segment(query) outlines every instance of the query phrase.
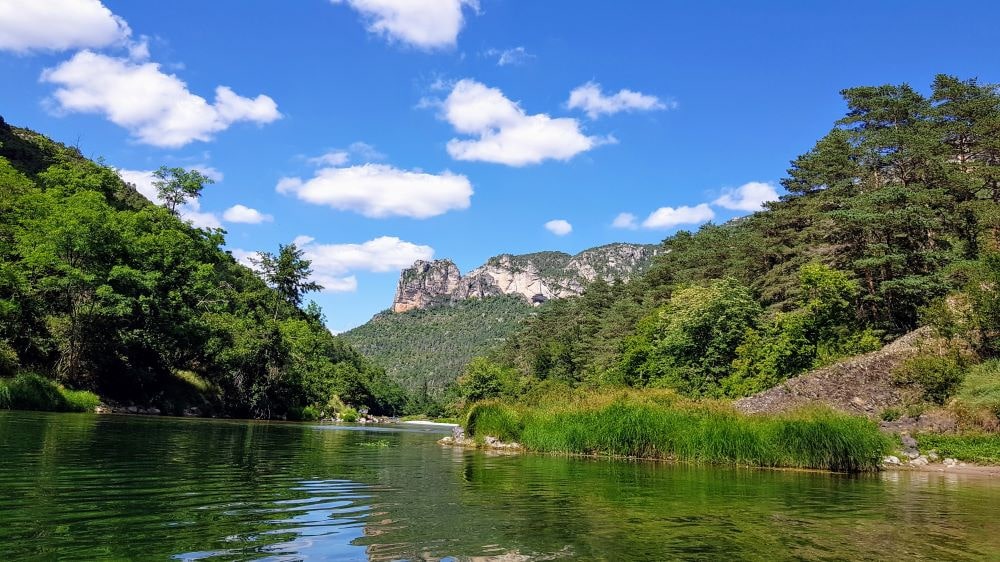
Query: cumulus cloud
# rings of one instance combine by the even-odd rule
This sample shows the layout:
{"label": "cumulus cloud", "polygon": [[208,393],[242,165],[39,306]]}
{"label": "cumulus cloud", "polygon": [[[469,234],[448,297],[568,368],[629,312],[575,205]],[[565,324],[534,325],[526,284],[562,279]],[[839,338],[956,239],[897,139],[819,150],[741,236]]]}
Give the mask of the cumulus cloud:
{"label": "cumulus cloud", "polygon": [[[157,179],[152,170],[136,170],[118,169],[117,173],[125,182],[133,185],[139,193],[152,202],[163,205],[163,201],[159,197],[156,188],[153,183]],[[178,213],[182,219],[199,228],[222,228],[222,223],[214,213],[201,211],[199,199],[193,198],[178,208]],[[221,180],[221,174],[212,168],[202,168],[214,171]]]}
{"label": "cumulus cloud", "polygon": [[319,169],[313,178],[305,180],[296,177],[280,179],[275,189],[280,193],[292,194],[304,201],[315,204],[326,205],[339,210],[351,211],[373,218],[400,216],[422,219],[439,215],[449,211],[469,208],[473,189],[467,177],[446,171],[438,175],[417,171],[408,171],[381,164],[364,164],[344,168],[330,167]]}
{"label": "cumulus cloud", "polygon": [[658,97],[624,89],[612,95],[605,95],[602,91],[601,85],[593,82],[589,82],[571,91],[567,106],[571,109],[581,109],[593,120],[604,114],[613,114],[625,111],[644,111],[659,110],[674,106],[674,104],[665,104]]}
{"label": "cumulus cloud", "polygon": [[189,91],[187,85],[176,76],[162,72],[159,64],[112,57],[88,51],[80,51],[69,60],[42,72],[41,80],[58,86],[51,101],[59,112],[101,113],[112,122],[126,129],[140,142],[160,147],[177,148],[194,141],[208,141],[215,134],[238,122],[245,121],[261,124],[273,122],[281,117],[274,100],[264,94],[253,98],[242,97],[226,86],[217,86],[213,103]]}
{"label": "cumulus cloud", "polygon": [[123,19],[115,15],[98,0],[5,0],[0,3],[0,49],[20,53],[35,51],[59,51],[83,48],[98,48],[126,44],[131,33],[129,26]]}
{"label": "cumulus cloud", "polygon": [[764,203],[778,200],[779,196],[775,186],[769,183],[761,182],[749,182],[737,188],[724,192],[722,196],[715,200],[713,204],[727,209],[754,212],[762,209]]}
{"label": "cumulus cloud", "polygon": [[683,206],[675,208],[669,207],[662,207],[654,211],[643,221],[642,226],[648,229],[666,229],[686,224],[699,224],[710,220],[714,217],[714,213],[708,204],[703,203],[693,207],[687,206]]}
{"label": "cumulus cloud", "polygon": [[528,115],[517,103],[509,99],[498,89],[488,87],[474,80],[466,79],[456,83],[451,92],[441,105],[442,117],[460,133],[475,136],[471,139],[451,139],[446,146],[449,153],[456,160],[483,161],[518,166],[538,163],[548,159],[567,160],[580,153],[615,140],[584,135],[576,118],[553,118],[545,114]]}
{"label": "cumulus cloud", "polygon": [[345,3],[361,14],[367,24],[368,31],[382,36],[392,41],[399,41],[423,49],[433,49],[454,46],[464,23],[463,7],[467,6],[478,12],[478,0],[330,0],[334,4]]}
{"label": "cumulus cloud", "polygon": [[612,227],[624,229],[633,230],[638,229],[637,218],[633,213],[623,212],[616,216],[612,223]]}
{"label": "cumulus cloud", "polygon": [[272,215],[262,213],[256,209],[245,206],[241,204],[237,204],[223,211],[223,220],[233,223],[258,224],[264,222],[270,222],[274,220]]}
{"label": "cumulus cloud", "polygon": [[568,221],[561,219],[554,219],[556,220],[551,220],[545,223],[544,227],[552,233],[558,236],[564,236],[568,234],[572,231],[572,226]]}
{"label": "cumulus cloud", "polygon": [[[324,287],[324,292],[354,292],[357,288],[358,284],[355,272],[361,271],[372,272],[384,272],[397,271],[410,266],[414,261],[432,259],[435,251],[430,246],[414,244],[395,237],[384,236],[361,243],[331,244],[317,243],[314,238],[307,236],[297,236],[293,242],[303,253],[304,258],[311,261],[313,272],[311,279]],[[254,268],[253,259],[258,258],[258,253],[234,248],[231,252],[236,259],[249,267]]]}
{"label": "cumulus cloud", "polygon": [[497,57],[497,66],[515,66],[525,64],[531,59],[535,58],[535,55],[531,54],[522,46],[502,50],[498,49],[489,49],[484,54],[489,57]]}

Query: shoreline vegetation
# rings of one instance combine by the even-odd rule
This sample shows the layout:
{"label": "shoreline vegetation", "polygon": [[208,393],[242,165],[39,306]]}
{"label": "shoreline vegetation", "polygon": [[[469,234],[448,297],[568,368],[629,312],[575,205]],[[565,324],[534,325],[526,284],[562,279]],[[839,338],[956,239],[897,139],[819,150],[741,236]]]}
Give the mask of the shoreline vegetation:
{"label": "shoreline vegetation", "polygon": [[497,401],[479,402],[470,408],[464,429],[476,444],[507,443],[509,448],[540,452],[684,461],[761,467],[819,469],[837,472],[865,472],[879,470],[884,457],[893,449],[893,441],[872,421],[818,406],[776,415],[746,415],[738,412],[725,402],[689,400],[668,391],[625,392],[593,394],[562,404],[542,404],[533,406]]}

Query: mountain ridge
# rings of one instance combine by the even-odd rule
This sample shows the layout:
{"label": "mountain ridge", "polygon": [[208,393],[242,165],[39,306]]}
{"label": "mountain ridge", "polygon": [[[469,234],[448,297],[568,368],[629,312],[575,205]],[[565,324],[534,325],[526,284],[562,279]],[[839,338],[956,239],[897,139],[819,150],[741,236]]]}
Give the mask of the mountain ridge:
{"label": "mountain ridge", "polygon": [[563,298],[580,295],[587,284],[599,278],[606,282],[625,281],[645,271],[660,250],[658,245],[623,243],[612,243],[584,250],[574,255],[556,251],[546,251],[523,254],[504,253],[488,258],[485,263],[463,275],[454,262],[447,258],[433,261],[417,260],[412,267],[402,270],[390,311],[397,313],[475,298],[481,299],[501,295],[519,295],[529,303],[537,305],[554,298]]}

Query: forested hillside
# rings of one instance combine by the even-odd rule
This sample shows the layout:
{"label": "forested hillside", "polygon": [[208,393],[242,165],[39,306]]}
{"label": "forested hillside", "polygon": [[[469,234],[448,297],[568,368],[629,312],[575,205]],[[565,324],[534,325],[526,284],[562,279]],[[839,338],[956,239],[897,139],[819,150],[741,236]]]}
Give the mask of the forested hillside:
{"label": "forested hillside", "polygon": [[847,88],[842,93],[848,110],[810,151],[794,159],[782,184],[788,194],[749,217],[721,225],[712,225],[668,237],[654,267],[643,277],[619,287],[596,283],[581,297],[547,305],[487,359],[475,360],[460,381],[459,394],[468,400],[528,394],[541,385],[667,387],[691,396],[740,397],[771,387],[790,376],[878,346],[925,323],[934,323],[942,333],[963,338],[962,351],[946,350],[913,364],[908,381],[923,385],[934,400],[943,400],[957,385],[967,364],[996,355],[1000,336],[997,292],[1000,282],[1000,94],[996,86],[941,75],[934,80],[929,97],[906,85]]}
{"label": "forested hillside", "polygon": [[456,379],[470,359],[502,343],[507,336],[519,328],[522,322],[535,311],[520,295],[503,295],[480,299],[471,299],[425,309],[419,309],[397,314],[385,312],[379,314],[366,324],[342,334],[343,338],[362,353],[384,368],[390,377],[418,396],[426,394],[437,396]]}
{"label": "forested hillside", "polygon": [[264,418],[309,415],[345,402],[386,414],[401,410],[406,396],[384,373],[323,327],[321,311],[313,305],[301,310],[302,295],[316,288],[306,281],[309,265],[294,246],[282,247],[277,256],[267,255],[262,263],[267,283],[222,250],[224,231],[196,229],[179,218],[173,209],[186,198],[196,197],[205,177],[180,169],[160,169],[165,206],[154,205],[122,181],[112,168],[84,159],[79,152],[26,129],[12,127],[0,120],[0,378],[38,373],[72,389],[87,389],[117,403],[149,405],[176,412],[191,405],[218,415]]}

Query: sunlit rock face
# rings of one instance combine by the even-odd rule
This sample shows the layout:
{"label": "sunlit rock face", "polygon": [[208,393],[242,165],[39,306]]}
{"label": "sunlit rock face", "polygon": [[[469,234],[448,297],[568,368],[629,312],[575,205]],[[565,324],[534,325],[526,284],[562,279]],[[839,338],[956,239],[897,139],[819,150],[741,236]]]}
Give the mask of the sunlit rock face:
{"label": "sunlit rock face", "polygon": [[391,311],[398,313],[473,298],[484,298],[497,295],[521,295],[527,302],[537,305],[549,300],[580,295],[587,284],[598,279],[611,283],[617,280],[625,281],[645,271],[659,250],[657,245],[612,244],[586,250],[574,256],[560,252],[543,252],[521,255],[503,254],[492,258],[463,276],[455,264],[450,260],[418,261],[401,273]]}

